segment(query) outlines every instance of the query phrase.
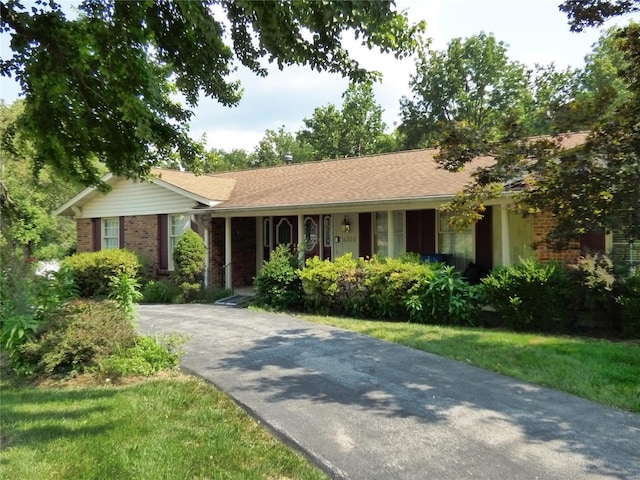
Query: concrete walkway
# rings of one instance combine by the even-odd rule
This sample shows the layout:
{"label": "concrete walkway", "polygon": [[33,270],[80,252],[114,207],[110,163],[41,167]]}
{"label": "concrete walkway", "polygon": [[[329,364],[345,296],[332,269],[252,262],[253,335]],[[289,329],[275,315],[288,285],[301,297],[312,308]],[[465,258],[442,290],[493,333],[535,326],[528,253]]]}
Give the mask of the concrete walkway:
{"label": "concrete walkway", "polygon": [[140,329],[146,333],[180,332],[190,336],[182,367],[223,389],[279,436],[305,453],[334,478],[363,479],[546,479],[640,479],[640,415],[629,414],[548,389],[537,387],[457,362],[335,328],[313,324],[292,317],[210,305],[146,305],[140,307]]}

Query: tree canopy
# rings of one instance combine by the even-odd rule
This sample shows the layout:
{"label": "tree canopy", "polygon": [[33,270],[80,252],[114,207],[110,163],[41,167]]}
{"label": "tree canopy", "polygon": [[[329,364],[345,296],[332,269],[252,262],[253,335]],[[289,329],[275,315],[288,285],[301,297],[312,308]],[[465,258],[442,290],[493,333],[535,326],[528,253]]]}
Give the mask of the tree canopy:
{"label": "tree canopy", "polygon": [[588,232],[596,230],[622,230],[630,241],[640,238],[640,129],[637,122],[640,114],[640,25],[631,22],[628,26],[609,30],[587,59],[587,66],[582,79],[582,89],[569,104],[569,110],[576,110],[583,115],[579,120],[589,127],[591,133],[584,144],[570,149],[561,149],[562,135],[531,141],[517,124],[509,128],[497,140],[465,125],[452,123],[441,142],[440,160],[445,168],[456,170],[477,155],[493,155],[495,164],[476,173],[474,182],[447,206],[461,226],[482,217],[485,200],[503,194],[505,185],[524,187],[516,198],[516,204],[523,213],[552,212],[557,222],[548,239],[558,248]]}
{"label": "tree canopy", "polygon": [[[247,0],[225,0],[124,2],[113,0],[82,0],[75,18],[66,15],[57,1],[36,0],[35,6],[24,5],[18,0],[2,0],[0,4],[1,30],[11,36],[11,53],[0,62],[0,74],[18,79],[24,95],[24,112],[20,119],[21,129],[33,145],[36,170],[50,164],[60,173],[88,185],[98,185],[101,171],[97,164],[102,163],[115,174],[130,177],[145,177],[153,166],[178,154],[182,164],[195,172],[200,171],[206,154],[202,146],[189,137],[186,126],[200,95],[211,97],[228,106],[236,105],[242,96],[241,84],[232,78],[235,67],[240,63],[259,75],[266,75],[265,61],[275,63],[280,68],[290,65],[306,65],[315,70],[340,73],[355,82],[374,79],[375,73],[364,70],[342,45],[344,32],[350,32],[367,47],[402,56],[410,52],[425,24],[410,25],[405,15],[394,11],[392,1],[361,2],[353,1],[319,2],[312,0],[258,2]],[[186,107],[179,100],[177,94],[183,97]]]}
{"label": "tree canopy", "polygon": [[451,124],[464,124],[488,138],[497,138],[515,123],[531,135],[550,133],[554,126],[549,112],[558,108],[572,97],[576,72],[569,70],[560,73],[553,65],[537,67],[535,71],[530,71],[522,64],[509,58],[506,45],[490,34],[481,33],[465,39],[455,37],[444,51],[431,51],[427,47],[419,52],[415,73],[410,80],[412,98],[403,97],[400,102],[402,121],[399,127],[406,148],[433,146],[443,137]]}

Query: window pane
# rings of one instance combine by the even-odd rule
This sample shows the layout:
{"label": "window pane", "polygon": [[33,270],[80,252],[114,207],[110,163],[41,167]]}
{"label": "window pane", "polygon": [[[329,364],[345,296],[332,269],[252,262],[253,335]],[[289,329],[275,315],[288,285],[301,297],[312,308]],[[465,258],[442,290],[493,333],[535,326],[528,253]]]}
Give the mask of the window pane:
{"label": "window pane", "polygon": [[292,244],[292,227],[290,222],[286,219],[281,219],[277,226],[276,231],[276,240],[277,244]]}
{"label": "window pane", "polygon": [[324,234],[324,246],[327,247],[331,247],[332,241],[331,221],[331,217],[329,216],[325,216],[324,219],[323,236]]}
{"label": "window pane", "polygon": [[403,234],[404,232],[404,211],[395,211],[393,212],[394,218],[394,233],[397,234]]}
{"label": "window pane", "polygon": [[119,223],[120,225],[119,218],[102,218],[102,249],[110,249],[119,248]]}
{"label": "window pane", "polygon": [[388,232],[388,225],[387,212],[375,212],[375,217],[376,233],[384,233]]}
{"label": "window pane", "polygon": [[317,243],[317,226],[315,222],[312,218],[306,218],[304,222],[304,236],[305,246],[306,250],[313,250]]}

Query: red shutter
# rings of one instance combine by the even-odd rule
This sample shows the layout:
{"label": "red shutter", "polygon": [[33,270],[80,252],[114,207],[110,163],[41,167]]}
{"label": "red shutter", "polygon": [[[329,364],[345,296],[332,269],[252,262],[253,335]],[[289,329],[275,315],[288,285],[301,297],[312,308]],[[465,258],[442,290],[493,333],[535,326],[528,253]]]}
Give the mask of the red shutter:
{"label": "red shutter", "polygon": [[372,257],[372,214],[368,212],[366,213],[360,213],[358,218],[359,236],[359,257]]}
{"label": "red shutter", "polygon": [[475,263],[479,264],[489,270],[493,268],[492,217],[493,207],[488,206],[485,211],[483,218],[478,222],[476,224],[476,258]]}
{"label": "red shutter", "polygon": [[93,233],[92,231],[93,239],[93,251],[97,251],[101,250],[102,231],[101,228],[101,218],[92,218],[92,227]]}
{"label": "red shutter", "polygon": [[119,248],[123,249],[124,247],[125,249],[125,218],[126,217],[123,216],[119,217]]}
{"label": "red shutter", "polygon": [[158,214],[158,234],[159,256],[159,270],[168,270],[168,214]]}
{"label": "red shutter", "polygon": [[436,233],[435,214],[435,210],[408,210],[406,213],[406,251],[420,254],[421,256],[435,254],[435,239]]}
{"label": "red shutter", "polygon": [[599,253],[603,254],[606,253],[605,238],[605,233],[603,229],[597,229],[589,232],[583,235],[580,240],[580,246],[581,252],[586,253]]}

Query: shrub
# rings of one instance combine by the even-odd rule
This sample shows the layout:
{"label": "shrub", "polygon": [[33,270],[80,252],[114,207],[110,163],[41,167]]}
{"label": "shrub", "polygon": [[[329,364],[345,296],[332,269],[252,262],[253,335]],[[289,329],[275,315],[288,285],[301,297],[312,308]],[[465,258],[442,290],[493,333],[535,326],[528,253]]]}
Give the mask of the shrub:
{"label": "shrub", "polygon": [[323,313],[332,313],[360,316],[366,314],[368,301],[368,291],[365,285],[365,261],[352,259],[352,255],[348,253],[331,261],[327,259],[321,260],[317,257],[307,259],[305,266],[299,273],[302,283],[307,306],[313,310]]}
{"label": "shrub", "polygon": [[567,265],[567,276],[569,283],[568,297],[570,304],[570,312],[573,325],[580,327],[602,327],[611,328],[615,326],[619,314],[614,292],[617,287],[613,263],[607,256],[596,254],[579,257],[575,264]]}
{"label": "shrub", "polygon": [[202,287],[202,281],[206,251],[206,247],[202,238],[194,230],[187,230],[178,241],[173,254],[174,266],[174,271],[173,280],[182,293],[186,301],[192,299]]}
{"label": "shrub", "polygon": [[169,369],[177,367],[183,351],[179,349],[188,338],[178,335],[170,335],[157,337],[141,336],[137,338],[133,347],[115,354],[104,359],[96,366],[95,370],[101,377],[116,378],[134,375],[149,376],[161,370]]}
{"label": "shrub", "polygon": [[42,327],[35,337],[18,348],[22,364],[29,366],[29,373],[50,375],[55,374],[81,373],[95,366],[103,360],[119,351],[129,349],[135,345],[136,335],[133,325],[114,301],[75,300],[66,305]]}
{"label": "shrub", "polygon": [[567,328],[568,306],[566,297],[567,289],[567,278],[561,265],[554,263],[541,263],[534,260],[523,260],[519,264],[508,266],[498,267],[487,277],[482,280],[482,288],[487,301],[496,311],[504,325],[515,330],[528,330],[559,331]]}
{"label": "shrub", "polygon": [[150,281],[144,286],[142,291],[143,297],[142,301],[150,303],[173,303],[180,293],[177,287],[172,282],[164,281],[154,281]]}
{"label": "shrub", "polygon": [[123,274],[117,277],[111,277],[109,298],[117,303],[118,306],[130,321],[134,321],[134,305],[144,297],[139,290],[141,285],[135,278],[131,278],[127,274]]}
{"label": "shrub", "polygon": [[640,270],[635,275],[628,277],[624,282],[622,290],[622,294],[617,298],[621,306],[621,318],[623,334],[630,337],[640,338]]}
{"label": "shrub", "polygon": [[369,303],[368,310],[374,318],[396,319],[407,315],[406,301],[408,293],[413,287],[429,278],[433,272],[433,267],[425,263],[407,263],[399,259],[387,258],[381,258],[374,256],[370,261],[365,263],[366,277],[365,283],[369,294]]}
{"label": "shrub", "polygon": [[462,279],[452,266],[442,266],[432,271],[430,275],[426,276],[419,282],[413,285],[407,293],[405,304],[410,320],[422,323],[429,323],[455,325],[466,325],[475,326],[481,304],[481,288],[475,285],[471,285]]}
{"label": "shrub", "polygon": [[76,283],[78,287],[80,296],[84,298],[105,298],[110,291],[111,277],[118,277],[125,274],[132,278],[137,278],[140,262],[136,254],[132,251],[121,249],[110,249],[93,252],[86,252],[73,255],[63,260],[63,265],[67,266],[72,269]]}
{"label": "shrub", "polygon": [[256,299],[261,303],[277,309],[297,309],[303,305],[304,294],[301,280],[299,275],[300,263],[296,252],[292,252],[288,246],[280,245],[271,252],[269,260],[265,262],[262,268],[255,279],[254,284],[256,288]]}

